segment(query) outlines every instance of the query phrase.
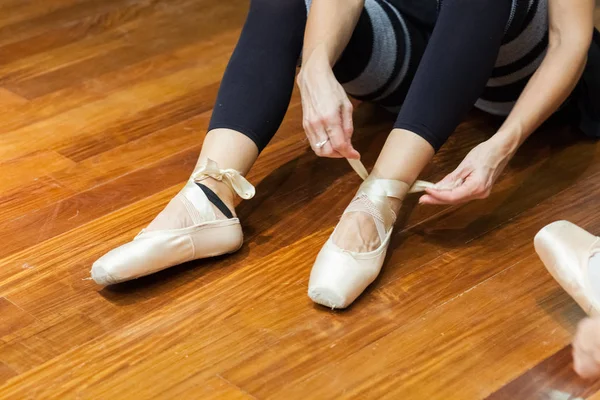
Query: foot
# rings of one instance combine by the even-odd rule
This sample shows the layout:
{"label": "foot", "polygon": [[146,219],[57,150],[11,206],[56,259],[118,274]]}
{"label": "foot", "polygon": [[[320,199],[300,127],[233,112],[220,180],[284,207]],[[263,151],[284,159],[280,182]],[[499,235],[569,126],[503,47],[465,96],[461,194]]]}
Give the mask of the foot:
{"label": "foot", "polygon": [[[150,231],[185,228],[195,225],[198,219],[196,215],[201,207],[199,204],[193,204],[184,194],[184,189],[178,193],[156,217],[148,226],[145,230]],[[226,219],[230,217],[224,214],[228,210],[233,217],[236,217],[234,205],[234,191],[224,183],[210,177],[203,180],[200,184],[212,191],[216,196],[224,205],[226,209],[224,210],[211,202],[210,206],[214,214],[215,220]]]}
{"label": "foot", "polygon": [[600,316],[600,239],[579,227],[567,221],[558,221],[543,228],[536,236],[534,241],[536,251],[549,272],[565,290],[582,308],[585,312],[592,316]]}
{"label": "foot", "polygon": [[[373,251],[380,247],[382,243],[380,235],[377,229],[376,220],[383,221],[381,213],[377,210],[377,206],[366,196],[357,196],[353,201],[341,218],[332,236],[333,243],[340,248],[349,251],[359,253],[364,253]],[[388,203],[394,214],[395,220],[395,210],[399,210],[402,199],[388,199]]]}
{"label": "foot", "polygon": [[91,274],[94,281],[99,284],[108,285],[144,276],[184,262],[236,252],[244,242],[240,221],[235,217],[233,203],[233,192],[245,199],[253,198],[255,188],[235,170],[221,170],[215,162],[209,160],[199,168],[185,186],[147,228],[138,234],[134,240],[107,253],[93,264]]}
{"label": "foot", "polygon": [[324,246],[319,254],[311,272],[308,294],[313,301],[331,308],[346,308],[377,278],[383,264],[396,216],[388,201],[390,197],[401,201],[409,191],[409,185],[404,182],[369,178],[361,186],[356,196],[346,210],[343,217],[331,237]]}

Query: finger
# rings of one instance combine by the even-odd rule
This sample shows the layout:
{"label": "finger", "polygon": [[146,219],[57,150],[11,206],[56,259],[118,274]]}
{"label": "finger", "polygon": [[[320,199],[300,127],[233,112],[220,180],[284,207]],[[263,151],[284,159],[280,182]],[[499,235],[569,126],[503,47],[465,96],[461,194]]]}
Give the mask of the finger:
{"label": "finger", "polygon": [[448,204],[444,201],[438,199],[430,195],[424,195],[419,198],[419,204],[428,205],[445,205]]}
{"label": "finger", "polygon": [[321,157],[326,157],[331,156],[332,150],[330,144],[328,147],[328,137],[324,130],[324,128],[317,115],[311,105],[307,105],[308,111],[308,116],[305,128],[310,145],[314,153]]}
{"label": "finger", "polygon": [[351,140],[353,133],[353,106],[350,101],[346,101],[342,108],[342,128],[346,137]]}
{"label": "finger", "polygon": [[317,155],[320,157],[333,158],[345,158],[345,157],[333,149],[330,142],[327,142],[323,147]]}
{"label": "finger", "polygon": [[312,149],[315,151],[315,145],[317,142],[317,136],[315,132],[314,115],[314,111],[311,105],[302,98],[303,117],[302,124],[304,130],[307,138]]}
{"label": "finger", "polygon": [[586,379],[594,378],[600,375],[600,367],[587,353],[583,353],[575,352],[573,356],[573,363],[574,369],[579,376]]}
{"label": "finger", "polygon": [[342,125],[343,115],[342,109],[340,108],[337,113],[327,116],[324,121],[326,125],[327,133],[330,139],[330,142],[334,150],[346,158],[355,159],[360,158],[360,154],[354,149],[351,143],[351,137],[346,135]]}
{"label": "finger", "polygon": [[471,181],[467,180],[461,185],[451,190],[441,190],[430,188],[426,189],[426,193],[438,201],[438,202],[434,204],[460,204],[471,200],[475,198],[476,194],[476,184],[472,179]]}
{"label": "finger", "polygon": [[[331,138],[327,134],[324,127],[318,129],[319,144],[326,142],[320,147],[318,147],[316,152],[319,157],[338,158],[344,158],[344,156],[335,150],[331,142]],[[325,138],[322,141],[321,138]]]}
{"label": "finger", "polygon": [[335,151],[343,156],[343,157],[351,159],[356,159],[360,158],[360,154],[354,149],[350,141],[345,137],[341,126],[337,126],[332,128],[330,127],[328,132],[330,140],[330,144]]}
{"label": "finger", "polygon": [[456,170],[449,174],[436,184],[436,188],[439,190],[451,190],[461,185],[470,173],[467,169],[462,167],[462,165],[459,165]]}
{"label": "finger", "polygon": [[353,105],[348,101],[344,105],[342,109],[342,128],[347,141],[351,148],[351,155],[346,158],[355,159],[360,159],[360,153],[353,147],[352,142],[352,138],[354,130],[353,121]]}

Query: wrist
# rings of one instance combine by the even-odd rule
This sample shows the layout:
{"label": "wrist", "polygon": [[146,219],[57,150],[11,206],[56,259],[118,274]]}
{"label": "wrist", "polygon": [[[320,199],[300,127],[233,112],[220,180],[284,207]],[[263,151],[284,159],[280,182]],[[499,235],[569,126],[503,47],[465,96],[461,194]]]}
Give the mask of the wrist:
{"label": "wrist", "polygon": [[516,152],[523,142],[522,136],[518,132],[505,130],[501,129],[493,136],[489,140],[498,151],[499,154],[505,157],[512,157]]}
{"label": "wrist", "polygon": [[333,59],[333,55],[328,51],[327,47],[324,43],[320,43],[312,46],[306,46],[303,50],[302,68],[306,68],[310,69],[314,67],[319,68],[327,67],[331,69],[334,63]]}

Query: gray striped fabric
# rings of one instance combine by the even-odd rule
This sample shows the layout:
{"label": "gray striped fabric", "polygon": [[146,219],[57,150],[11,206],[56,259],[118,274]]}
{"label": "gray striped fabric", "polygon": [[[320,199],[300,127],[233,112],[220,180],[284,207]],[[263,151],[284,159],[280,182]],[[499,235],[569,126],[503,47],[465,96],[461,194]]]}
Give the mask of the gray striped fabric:
{"label": "gray striped fabric", "polygon": [[[342,83],[348,94],[361,99],[382,104],[391,111],[399,111],[404,93],[399,93],[405,80],[411,80],[414,73],[411,62],[419,59],[421,54],[415,54],[411,32],[415,32],[415,26],[395,5],[402,0],[365,0],[364,12],[368,15],[373,31],[373,45],[371,51],[371,57],[363,71],[351,81]],[[504,42],[500,49],[495,68],[480,99],[474,104],[477,108],[492,114],[505,116],[509,113],[528,80],[542,62],[547,46],[548,22],[548,13],[547,0],[514,0]],[[398,54],[398,41],[404,41],[404,54]],[[305,0],[308,11],[312,0]],[[437,4],[437,0],[422,0],[432,2]],[[425,36],[431,32],[424,32]]]}

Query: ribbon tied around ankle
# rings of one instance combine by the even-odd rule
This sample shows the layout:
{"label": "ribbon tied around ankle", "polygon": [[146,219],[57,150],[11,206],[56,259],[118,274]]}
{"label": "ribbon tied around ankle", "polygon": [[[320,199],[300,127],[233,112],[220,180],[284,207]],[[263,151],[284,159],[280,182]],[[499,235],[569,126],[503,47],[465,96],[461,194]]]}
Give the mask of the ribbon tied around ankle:
{"label": "ribbon tied around ankle", "polygon": [[[347,159],[347,160],[356,173],[364,180],[368,180],[369,174],[366,169],[364,165],[360,160],[356,159]],[[424,189],[431,188],[435,188],[436,185],[430,182],[418,180],[408,189],[407,193],[413,193],[422,192],[426,190]]]}
{"label": "ribbon tied around ankle", "polygon": [[213,160],[207,159],[206,163],[191,175],[191,180],[198,182],[210,177],[224,183],[232,190],[236,193],[243,199],[251,199],[255,194],[255,189],[253,185],[235,169],[220,169],[217,163]]}
{"label": "ribbon tied around ankle", "polygon": [[354,170],[364,181],[359,190],[357,195],[363,194],[367,196],[379,211],[382,217],[386,231],[393,225],[396,219],[396,215],[390,206],[387,197],[403,200],[407,193],[413,193],[425,191],[426,188],[432,188],[436,186],[432,183],[424,181],[417,181],[411,186],[404,182],[398,180],[382,179],[378,179],[370,177],[364,165],[360,160],[354,159],[346,159]]}

